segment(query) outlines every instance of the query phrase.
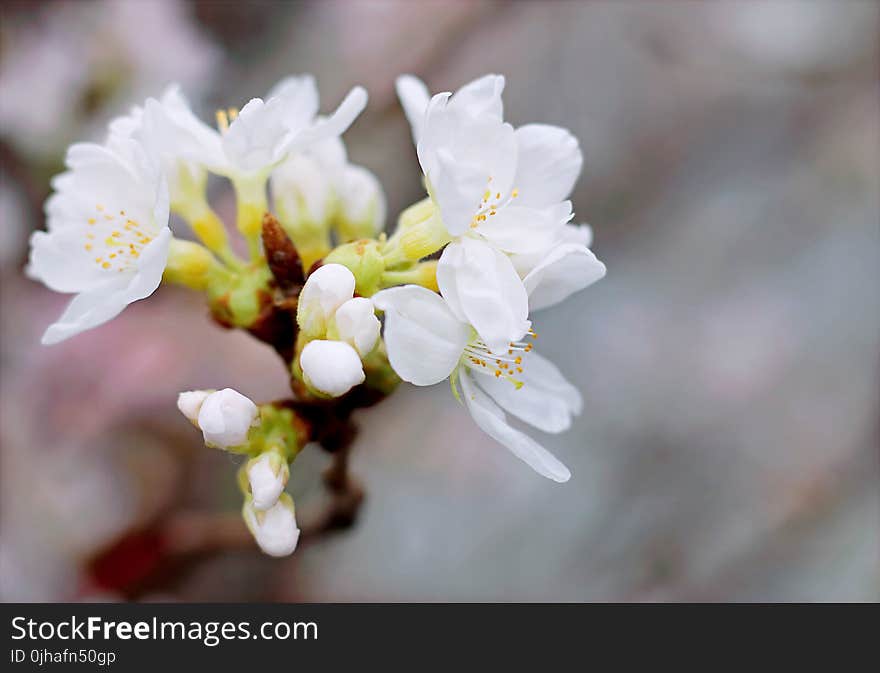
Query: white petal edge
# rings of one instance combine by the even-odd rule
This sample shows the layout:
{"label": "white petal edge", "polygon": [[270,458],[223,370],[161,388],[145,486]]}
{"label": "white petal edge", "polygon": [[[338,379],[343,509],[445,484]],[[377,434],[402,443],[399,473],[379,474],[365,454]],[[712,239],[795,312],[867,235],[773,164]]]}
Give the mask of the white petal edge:
{"label": "white petal edge", "polygon": [[410,125],[414,143],[418,143],[428,104],[430,100],[430,93],[423,81],[412,75],[406,74],[398,77],[395,82],[396,91],[406,117]]}
{"label": "white petal edge", "polygon": [[575,244],[563,244],[554,249],[531,271],[523,278],[523,284],[529,296],[529,309],[534,311],[553,306],[604,277],[606,273],[606,267],[588,248]]}
{"label": "white petal edge", "polygon": [[544,477],[560,483],[566,483],[571,477],[569,469],[548,451],[529,436],[515,429],[508,424],[504,413],[496,403],[471,380],[471,374],[463,368],[459,379],[465,404],[477,424],[484,432],[507,448],[515,455]]}

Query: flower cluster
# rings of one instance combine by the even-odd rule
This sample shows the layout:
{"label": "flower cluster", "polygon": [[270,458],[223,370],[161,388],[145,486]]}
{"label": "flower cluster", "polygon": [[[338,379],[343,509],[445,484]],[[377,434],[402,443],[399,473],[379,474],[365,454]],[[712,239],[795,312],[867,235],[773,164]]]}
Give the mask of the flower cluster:
{"label": "flower cluster", "polygon": [[[569,196],[583,164],[578,141],[565,129],[540,123],[514,127],[503,120],[503,76],[486,75],[455,92],[431,96],[423,83],[410,75],[398,78],[397,90],[411,127],[428,196],[401,212],[393,236],[384,235],[385,199],[377,178],[365,168],[349,163],[341,136],[367,104],[367,92],[356,86],[330,116],[320,116],[316,84],[310,76],[287,77],[264,98],[216,113],[216,129],[197,118],[176,85],[112,122],[105,143],[73,145],[67,153],[67,171],[53,179],[54,194],[46,203],[47,231],[33,234],[28,274],[57,291],[76,294],[62,317],[47,329],[42,342],[52,344],[112,319],[130,303],[151,295],[163,280],[202,291],[217,322],[244,329],[275,347],[288,367],[294,399],[258,405],[231,389],[181,393],[178,408],[202,431],[206,445],[248,456],[240,474],[245,521],[263,551],[276,556],[293,552],[299,536],[291,497],[283,492],[293,459],[305,444],[314,440],[332,452],[351,437],[345,426],[352,409],[373,404],[393,390],[400,379],[421,387],[446,380],[480,428],[541,474],[560,483],[569,480],[569,470],[540,444],[508,422],[508,414],[547,433],[566,431],[583,406],[580,394],[553,364],[535,352],[532,313],[555,304],[604,276],[605,267],[590,250],[591,228],[575,224]],[[230,179],[237,198],[236,226],[247,245],[248,257],[242,257],[205,195],[209,172]],[[189,231],[171,231],[172,212],[187,223]]]}

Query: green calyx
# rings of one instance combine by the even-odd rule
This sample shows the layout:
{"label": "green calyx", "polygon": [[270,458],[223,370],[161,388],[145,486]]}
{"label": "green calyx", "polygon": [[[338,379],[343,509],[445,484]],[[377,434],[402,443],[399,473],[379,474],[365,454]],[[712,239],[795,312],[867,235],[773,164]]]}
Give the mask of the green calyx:
{"label": "green calyx", "polygon": [[229,274],[208,285],[206,289],[212,314],[217,321],[225,325],[246,328],[252,326],[266,306],[272,302],[272,291],[270,285],[271,273],[265,263],[258,263],[245,268],[242,272]]}
{"label": "green calyx", "polygon": [[382,275],[385,270],[385,264],[377,240],[361,239],[350,243],[339,246],[323,259],[325,264],[336,263],[347,267],[355,277],[356,285],[355,290],[360,296],[369,297],[380,289]]}
{"label": "green calyx", "polygon": [[307,441],[305,429],[293,410],[285,407],[279,407],[272,404],[264,404],[259,406],[260,416],[260,424],[253,429],[248,437],[247,455],[254,457],[269,451],[277,452],[281,459],[288,463],[294,460]]}

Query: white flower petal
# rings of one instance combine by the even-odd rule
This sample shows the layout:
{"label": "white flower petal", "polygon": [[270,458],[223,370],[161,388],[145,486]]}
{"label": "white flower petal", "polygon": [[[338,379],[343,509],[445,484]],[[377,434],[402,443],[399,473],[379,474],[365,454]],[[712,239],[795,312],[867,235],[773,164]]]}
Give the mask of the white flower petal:
{"label": "white flower petal", "polygon": [[202,405],[206,398],[215,391],[211,390],[198,390],[194,391],[185,391],[178,394],[177,407],[185,417],[193,423],[197,424],[198,420],[198,415]]}
{"label": "white flower petal", "polygon": [[431,192],[440,210],[443,222],[450,234],[457,236],[467,231],[485,193],[490,192],[509,193],[516,165],[517,147],[512,126],[487,115],[474,117],[452,108],[449,102],[449,94],[439,94],[431,98],[417,149],[421,166],[428,181]]}
{"label": "white flower petal", "polygon": [[336,311],[334,317],[340,341],[344,341],[355,348],[360,356],[364,357],[374,348],[380,332],[381,324],[375,313],[374,305],[369,298],[357,297],[344,302]]}
{"label": "white flower petal", "polygon": [[319,109],[319,95],[314,77],[310,75],[288,76],[278,82],[267,95],[267,100],[278,98],[283,103],[283,117],[285,125],[289,130],[298,131],[305,129],[312,124]]}
{"label": "white flower petal", "polygon": [[570,202],[563,202],[560,206],[541,209],[509,204],[487,215],[485,220],[480,222],[475,231],[484,237],[495,247],[510,253],[525,253],[548,249],[557,241],[561,232],[561,224],[571,218]]}
{"label": "white flower petal", "polygon": [[325,223],[331,214],[335,198],[332,178],[313,157],[303,153],[298,153],[290,156],[271,172],[270,187],[274,204],[280,220],[286,225],[295,226],[303,221],[319,225]]}
{"label": "white flower petal", "polygon": [[575,292],[585,288],[605,276],[606,266],[587,248],[578,244],[568,243],[554,248],[522,281],[528,293],[530,311],[539,310],[559,303]]}
{"label": "white flower petal", "polygon": [[243,174],[250,174],[269,168],[284,158],[283,149],[290,136],[285,117],[285,102],[278,98],[273,98],[265,102],[261,99],[253,98],[243,107],[222,138],[223,151],[237,172]]}
{"label": "white flower petal", "polygon": [[350,222],[367,225],[369,231],[375,234],[382,230],[386,216],[386,199],[380,182],[372,172],[361,166],[350,164],[341,169],[337,182],[337,194],[339,201],[340,216]]}
{"label": "white flower petal", "polygon": [[277,453],[271,452],[265,452],[248,462],[246,471],[253,499],[253,505],[256,510],[267,510],[276,504],[289,478],[289,468]]}
{"label": "white flower petal", "polygon": [[477,209],[475,204],[485,190],[488,173],[482,166],[468,164],[457,160],[448,151],[442,150],[437,153],[434,162],[434,168],[426,174],[439,209],[441,220],[451,236],[460,236],[466,232]]}
{"label": "white flower petal", "polygon": [[580,173],[583,160],[577,139],[566,129],[542,124],[529,124],[516,129],[515,135],[518,147],[518,157],[517,170],[514,185],[519,191],[519,204],[528,206],[541,207],[565,200],[569,195]]}
{"label": "white flower petal", "polygon": [[363,87],[357,86],[351,89],[337,109],[327,118],[318,120],[313,126],[300,132],[294,132],[285,147],[286,151],[297,151],[328,138],[342,135],[351,125],[366,106],[368,99],[368,94]]}
{"label": "white flower petal", "polygon": [[198,425],[202,432],[207,445],[224,449],[241,446],[246,443],[250,428],[258,422],[259,412],[258,407],[248,398],[233,389],[227,388],[213,393],[206,397],[199,410]]}
{"label": "white flower petal", "polygon": [[74,297],[58,320],[47,328],[41,340],[42,345],[53,345],[87,330],[107,322],[118,315],[127,305],[125,298],[125,286],[111,289],[104,287],[81,293]]}
{"label": "white flower petal", "polygon": [[360,357],[355,349],[347,343],[341,341],[321,340],[312,340],[304,347],[300,356],[300,364],[307,385],[324,394],[334,397],[338,397],[346,393],[353,387],[364,382],[365,376]]}
{"label": "white flower petal", "polygon": [[[42,282],[54,291],[68,293],[89,291],[108,284],[108,275],[100,265],[92,263],[93,257],[79,254],[84,245],[83,241],[84,235],[76,226],[68,226],[51,233],[40,231],[33,232],[30,240],[29,277]],[[54,218],[56,227],[61,218]]]}
{"label": "white flower petal", "polygon": [[505,84],[505,79],[502,75],[488,74],[469,83],[460,88],[452,97],[450,101],[450,107],[457,111],[462,111],[474,117],[487,115],[499,121],[503,120],[503,108],[502,95]]}
{"label": "white flower petal", "polygon": [[372,297],[375,306],[385,312],[385,342],[391,367],[405,381],[421,386],[432,385],[446,379],[456,367],[471,336],[471,328],[453,315],[443,298],[427,289],[419,286],[408,285],[380,291]]}
{"label": "white flower petal", "polygon": [[591,227],[585,223],[579,225],[567,223],[557,229],[557,241],[546,249],[522,253],[511,253],[511,259],[520,277],[525,277],[545,260],[550,253],[561,244],[575,244],[589,248],[593,239],[593,233]]}
{"label": "white flower petal", "polygon": [[160,100],[150,99],[145,102],[142,133],[145,142],[159,153],[175,158],[194,162],[224,174],[229,172],[228,161],[223,153],[221,136],[217,130],[200,120],[191,110],[189,104],[176,85],[171,85],[163,94]]}
{"label": "white flower petal", "polygon": [[299,297],[297,315],[298,326],[309,336],[320,336],[326,332],[327,323],[337,309],[346,301],[352,298],[356,281],[351,271],[343,265],[332,263],[321,266],[309,276]]}
{"label": "white flower petal", "polygon": [[463,367],[460,379],[463,400],[478,426],[491,437],[506,447],[538,473],[556,482],[564,483],[570,479],[571,474],[568,468],[537,442],[523,433],[513,428],[508,424],[504,413],[493,400],[474,383],[468,370]]}
{"label": "white flower petal", "polygon": [[576,243],[589,248],[592,246],[593,238],[593,231],[589,224],[567,224],[563,229],[561,239],[566,242],[572,243]]}
{"label": "white flower petal", "polygon": [[317,161],[321,168],[331,174],[333,174],[344,169],[348,164],[347,152],[343,140],[338,136],[332,136],[321,140],[317,141],[309,146],[306,151],[308,155]]}
{"label": "white flower petal", "polygon": [[417,145],[430,97],[429,91],[424,83],[416,77],[411,75],[402,75],[397,78],[395,84],[397,93],[407,119],[411,127],[414,143]]}
{"label": "white flower petal", "polygon": [[118,278],[110,278],[104,285],[98,286],[80,294],[72,300],[60,318],[46,330],[40,342],[44,345],[51,345],[104,323],[117,316],[128,304],[146,297],[153,293],[160,284],[168,254],[171,237],[170,230],[166,227],[153,241],[144,248],[139,262],[133,271],[125,271],[118,274]]}
{"label": "white flower petal", "polygon": [[437,269],[437,280],[441,293],[456,316],[472,325],[491,351],[495,353],[506,352],[510,342],[519,340],[529,329],[528,312],[528,297],[523,284],[507,256],[483,242],[464,237],[460,242],[448,245],[441,256]]}
{"label": "white flower petal", "polygon": [[254,507],[253,502],[249,501],[244,505],[242,513],[246,524],[263,552],[274,557],[282,557],[291,554],[296,548],[300,534],[296,521],[293,501],[287,494],[283,494],[275,504],[266,511],[259,511]]}
{"label": "white flower petal", "polygon": [[569,383],[555,365],[535,352],[524,354],[521,367],[523,371],[515,376],[524,384],[518,389],[510,381],[496,377],[481,369],[473,369],[474,380],[507,412],[545,432],[558,433],[570,429],[573,416],[580,413],[583,403],[579,391]]}

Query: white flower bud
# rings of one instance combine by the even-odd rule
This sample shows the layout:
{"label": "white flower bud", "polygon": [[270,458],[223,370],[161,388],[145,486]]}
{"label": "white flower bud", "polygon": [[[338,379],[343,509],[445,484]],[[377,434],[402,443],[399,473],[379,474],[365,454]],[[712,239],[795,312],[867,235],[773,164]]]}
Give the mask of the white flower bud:
{"label": "white flower bud", "polygon": [[258,422],[258,408],[250,399],[230,388],[226,388],[208,395],[201,405],[198,416],[198,426],[202,431],[207,445],[224,449],[240,446],[246,442],[250,428]]}
{"label": "white flower bud", "polygon": [[379,336],[381,324],[375,313],[375,309],[371,300],[366,298],[358,297],[349,300],[342,304],[337,310],[334,317],[339,340],[343,341],[354,347],[362,358],[366,356],[374,347]]}
{"label": "white flower bud", "polygon": [[355,286],[355,277],[347,267],[339,264],[327,264],[317,269],[308,278],[298,299],[297,322],[301,330],[308,336],[319,337],[325,334],[328,322],[339,306],[353,297]]}
{"label": "white flower bud", "polygon": [[334,189],[331,181],[318,161],[304,153],[296,153],[288,158],[273,171],[270,182],[273,199],[281,222],[295,231],[304,226],[321,227],[326,225],[332,213],[331,209],[334,203]]}
{"label": "white flower bud", "polygon": [[195,425],[198,426],[198,416],[202,405],[206,398],[215,391],[211,390],[197,390],[195,391],[188,391],[182,392],[178,395],[177,406],[183,415]]}
{"label": "white flower bud", "polygon": [[257,510],[250,498],[246,501],[242,513],[246,524],[263,552],[274,557],[280,557],[289,555],[294,551],[297,545],[300,533],[296,523],[294,503],[289,494],[284,493],[273,506],[264,511]]}
{"label": "white flower bud", "polygon": [[246,469],[252,495],[254,508],[258,510],[267,510],[277,502],[289,478],[289,467],[279,454],[273,451],[268,451],[249,461]]}
{"label": "white flower bud", "polygon": [[338,227],[342,240],[346,241],[375,236],[383,228],[386,215],[386,200],[380,182],[372,172],[361,166],[348,164],[343,168],[338,182],[337,193],[339,201]]}
{"label": "white flower bud", "polygon": [[359,355],[351,345],[341,341],[313,340],[305,346],[300,356],[300,363],[306,384],[318,392],[334,397],[341,396],[366,379]]}

